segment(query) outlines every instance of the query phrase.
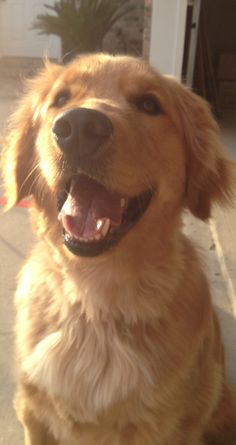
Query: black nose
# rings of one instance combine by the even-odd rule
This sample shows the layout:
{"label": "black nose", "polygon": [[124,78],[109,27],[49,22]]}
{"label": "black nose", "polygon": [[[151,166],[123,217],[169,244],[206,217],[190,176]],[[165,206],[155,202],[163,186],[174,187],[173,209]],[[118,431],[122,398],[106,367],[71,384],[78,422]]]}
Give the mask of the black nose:
{"label": "black nose", "polygon": [[75,108],[65,112],[55,119],[52,129],[54,135],[61,150],[66,153],[71,154],[76,152],[81,155],[88,154],[92,154],[111,136],[113,129],[111,121],[101,112],[96,110],[84,108]]}

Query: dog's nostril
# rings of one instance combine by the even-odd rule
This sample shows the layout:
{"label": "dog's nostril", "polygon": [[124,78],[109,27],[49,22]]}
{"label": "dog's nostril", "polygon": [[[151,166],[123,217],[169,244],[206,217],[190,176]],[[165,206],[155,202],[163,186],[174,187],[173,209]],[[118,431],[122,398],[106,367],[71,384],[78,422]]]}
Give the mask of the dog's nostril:
{"label": "dog's nostril", "polygon": [[58,137],[62,138],[66,138],[70,136],[72,132],[72,128],[69,122],[65,119],[60,119],[55,122],[55,123],[52,130],[54,134]]}

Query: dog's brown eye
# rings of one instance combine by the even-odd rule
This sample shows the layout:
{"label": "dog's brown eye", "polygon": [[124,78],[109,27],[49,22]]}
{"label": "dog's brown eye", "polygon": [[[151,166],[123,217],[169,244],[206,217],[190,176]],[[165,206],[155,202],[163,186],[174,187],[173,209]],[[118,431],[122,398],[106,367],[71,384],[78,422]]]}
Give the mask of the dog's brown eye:
{"label": "dog's brown eye", "polygon": [[70,91],[67,89],[63,89],[65,90],[60,91],[56,96],[52,105],[53,106],[57,107],[61,107],[69,100],[70,96]]}
{"label": "dog's brown eye", "polygon": [[152,95],[149,94],[136,98],[135,102],[138,109],[141,111],[151,115],[157,115],[162,113],[163,112],[160,104],[156,97],[155,97]]}

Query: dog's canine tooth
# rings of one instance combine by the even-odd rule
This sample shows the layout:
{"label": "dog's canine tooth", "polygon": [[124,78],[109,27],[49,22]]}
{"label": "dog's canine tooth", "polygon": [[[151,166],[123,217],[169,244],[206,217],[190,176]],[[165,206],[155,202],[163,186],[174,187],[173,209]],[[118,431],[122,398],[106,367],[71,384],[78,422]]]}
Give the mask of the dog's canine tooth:
{"label": "dog's canine tooth", "polygon": [[96,239],[94,240],[100,240],[102,236],[101,235],[99,232],[98,234],[96,234],[94,238]]}
{"label": "dog's canine tooth", "polygon": [[100,219],[98,219],[96,225],[97,229],[99,230],[101,227],[103,223],[104,222]]}
{"label": "dog's canine tooth", "polygon": [[106,218],[104,223],[103,221],[103,225],[101,231],[103,237],[105,237],[107,234],[110,227],[110,220],[111,219],[107,218]]}

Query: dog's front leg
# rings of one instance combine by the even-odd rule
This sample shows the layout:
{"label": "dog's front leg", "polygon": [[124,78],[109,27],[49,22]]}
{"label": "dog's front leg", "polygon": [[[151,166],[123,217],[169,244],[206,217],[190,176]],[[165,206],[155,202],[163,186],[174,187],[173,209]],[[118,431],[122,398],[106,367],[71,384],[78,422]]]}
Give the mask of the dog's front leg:
{"label": "dog's front leg", "polygon": [[24,445],[57,445],[58,443],[53,437],[46,429],[45,427],[34,418],[33,418],[29,421],[31,422],[25,423],[23,424],[24,430]]}
{"label": "dog's front leg", "polygon": [[46,427],[38,420],[30,409],[28,405],[27,400],[22,395],[18,394],[15,401],[15,406],[18,418],[22,424],[24,429],[24,445],[58,445],[58,443],[50,433]]}

